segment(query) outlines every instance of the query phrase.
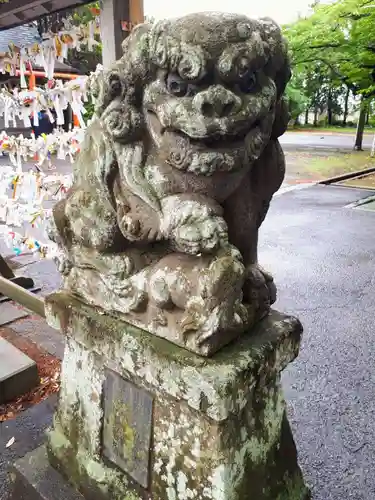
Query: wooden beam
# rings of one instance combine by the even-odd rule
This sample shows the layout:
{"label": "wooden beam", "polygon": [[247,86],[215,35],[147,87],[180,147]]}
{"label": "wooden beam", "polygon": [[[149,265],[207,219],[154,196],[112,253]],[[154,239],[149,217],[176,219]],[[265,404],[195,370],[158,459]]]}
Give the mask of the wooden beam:
{"label": "wooden beam", "polygon": [[91,2],[93,0],[11,0],[7,3],[0,3],[0,31],[23,24],[27,22],[35,20],[41,17],[41,7],[44,12],[44,15],[63,10],[75,8]]}
{"label": "wooden beam", "polygon": [[0,303],[1,303],[10,299],[16,300],[12,296],[5,292],[6,287],[8,291],[11,290],[20,290],[31,289],[34,291],[40,290],[40,288],[34,288],[34,281],[30,278],[25,277],[21,276],[15,276],[13,271],[5,260],[0,253]]}
{"label": "wooden beam", "polygon": [[0,18],[21,12],[25,11],[29,11],[34,8],[41,6],[47,0],[30,0],[25,2],[25,0],[15,0],[5,3],[0,3]]}
{"label": "wooden beam", "polygon": [[53,5],[51,1],[48,1],[43,3],[43,8],[45,8],[48,12],[49,13],[53,12]]}
{"label": "wooden beam", "polygon": [[144,22],[144,9],[143,0],[129,0],[129,4],[130,22],[132,26],[130,27],[134,27],[136,25]]}
{"label": "wooden beam", "polygon": [[15,14],[13,14],[16,18],[23,22],[25,22],[26,16],[22,12],[18,12]]}
{"label": "wooden beam", "polygon": [[104,67],[108,68],[117,60],[121,57],[122,53],[121,44],[125,37],[122,30],[121,21],[129,19],[129,0],[102,0],[100,19],[100,24],[102,44],[102,62]]}
{"label": "wooden beam", "polygon": [[32,293],[26,290],[14,282],[6,279],[0,276],[0,293],[33,312],[45,318],[45,306],[44,299],[38,297]]}

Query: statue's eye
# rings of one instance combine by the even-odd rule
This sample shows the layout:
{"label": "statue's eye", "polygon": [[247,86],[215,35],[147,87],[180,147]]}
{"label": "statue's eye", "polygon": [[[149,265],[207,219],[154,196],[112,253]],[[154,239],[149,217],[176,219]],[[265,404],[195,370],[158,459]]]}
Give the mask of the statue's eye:
{"label": "statue's eye", "polygon": [[239,83],[239,89],[244,93],[250,93],[253,91],[257,84],[257,78],[255,73],[249,73],[245,75],[244,76]]}
{"label": "statue's eye", "polygon": [[180,78],[179,76],[174,74],[170,74],[167,78],[166,85],[169,92],[174,95],[180,97],[182,97],[186,95],[188,91],[188,83]]}
{"label": "statue's eye", "polygon": [[112,75],[109,81],[109,85],[110,93],[113,98],[116,97],[120,96],[123,90],[123,87],[121,82],[118,76],[116,75]]}

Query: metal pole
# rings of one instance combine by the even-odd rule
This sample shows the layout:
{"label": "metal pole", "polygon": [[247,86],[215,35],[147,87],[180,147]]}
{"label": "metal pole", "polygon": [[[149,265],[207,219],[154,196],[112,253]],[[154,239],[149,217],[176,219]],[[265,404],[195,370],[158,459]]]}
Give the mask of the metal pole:
{"label": "metal pole", "polygon": [[44,299],[40,298],[11,281],[7,279],[0,276],[0,293],[8,297],[14,301],[20,304],[31,311],[45,318],[45,310]]}

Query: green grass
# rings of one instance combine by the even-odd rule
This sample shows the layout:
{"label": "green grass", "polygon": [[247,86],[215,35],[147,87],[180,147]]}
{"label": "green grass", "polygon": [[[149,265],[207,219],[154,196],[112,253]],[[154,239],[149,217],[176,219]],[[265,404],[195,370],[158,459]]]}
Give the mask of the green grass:
{"label": "green grass", "polygon": [[[341,184],[352,187],[358,187],[371,189],[375,189],[375,174],[371,174],[363,177],[358,178],[345,181],[339,184]],[[371,210],[375,203],[375,202],[372,202],[371,208]]]}
{"label": "green grass", "polygon": [[[333,133],[352,134],[356,134],[356,128],[354,127],[327,126],[321,127],[314,127],[311,125],[301,125],[297,127],[289,126],[288,130],[292,132],[301,132],[324,133]],[[373,134],[375,130],[370,128],[366,128],[364,133]]]}
{"label": "green grass", "polygon": [[320,156],[310,156],[305,165],[305,169],[324,178],[366,169],[371,167],[375,167],[375,160],[369,156],[369,152],[359,151],[337,154],[333,156],[328,156],[324,157]]}

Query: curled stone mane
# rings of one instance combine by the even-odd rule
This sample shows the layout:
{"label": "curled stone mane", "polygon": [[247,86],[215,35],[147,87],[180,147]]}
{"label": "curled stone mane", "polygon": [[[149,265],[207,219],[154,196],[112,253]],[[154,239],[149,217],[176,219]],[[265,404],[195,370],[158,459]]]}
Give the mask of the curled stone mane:
{"label": "curled stone mane", "polygon": [[285,170],[284,157],[277,139],[287,128],[288,114],[283,95],[290,73],[286,46],[278,26],[270,19],[252,20],[236,14],[203,13],[137,26],[123,44],[124,56],[99,76],[93,88],[95,95],[95,112],[75,168],[75,183],[69,196],[55,208],[50,235],[60,246],[64,256],[59,266],[65,277],[64,287],[108,311],[123,315],[126,320],[202,354],[210,354],[252,325],[267,313],[275,298],[276,290],[271,276],[259,267],[257,259],[257,239],[259,227],[266,215],[272,196],[282,183]]}

